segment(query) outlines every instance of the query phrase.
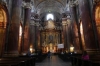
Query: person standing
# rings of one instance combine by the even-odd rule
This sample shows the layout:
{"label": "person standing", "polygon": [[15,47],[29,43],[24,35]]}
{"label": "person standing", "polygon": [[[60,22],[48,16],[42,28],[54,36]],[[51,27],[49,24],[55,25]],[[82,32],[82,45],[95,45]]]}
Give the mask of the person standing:
{"label": "person standing", "polygon": [[48,51],[48,58],[51,58],[51,53],[52,52]]}
{"label": "person standing", "polygon": [[82,58],[84,60],[89,60],[89,56],[86,51],[83,51]]}

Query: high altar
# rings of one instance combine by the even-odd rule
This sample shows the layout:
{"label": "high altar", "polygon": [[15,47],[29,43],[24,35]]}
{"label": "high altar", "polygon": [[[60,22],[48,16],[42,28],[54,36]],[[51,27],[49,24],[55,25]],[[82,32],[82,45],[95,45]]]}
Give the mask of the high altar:
{"label": "high altar", "polygon": [[46,23],[45,29],[46,27],[46,29],[41,32],[42,37],[41,41],[42,39],[42,48],[43,52],[46,52],[51,51],[52,53],[56,53],[58,51],[57,44],[59,44],[61,39],[60,40],[61,36],[60,34],[61,34],[59,30],[55,30],[55,26],[53,21],[51,20],[47,22]]}

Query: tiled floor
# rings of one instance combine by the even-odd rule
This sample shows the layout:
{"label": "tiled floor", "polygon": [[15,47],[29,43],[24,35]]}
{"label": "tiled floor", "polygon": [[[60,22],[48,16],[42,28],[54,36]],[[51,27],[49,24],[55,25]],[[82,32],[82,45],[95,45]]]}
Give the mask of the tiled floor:
{"label": "tiled floor", "polygon": [[69,62],[65,62],[60,59],[57,55],[53,55],[55,56],[51,56],[53,57],[49,59],[50,58],[46,58],[43,62],[37,63],[36,62],[36,66],[71,66],[71,63]]}

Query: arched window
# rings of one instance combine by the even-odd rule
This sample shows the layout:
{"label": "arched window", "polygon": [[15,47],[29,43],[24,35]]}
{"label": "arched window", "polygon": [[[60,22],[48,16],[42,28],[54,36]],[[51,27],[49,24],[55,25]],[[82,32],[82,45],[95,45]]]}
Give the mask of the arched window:
{"label": "arched window", "polygon": [[47,14],[46,19],[47,20],[51,20],[49,19],[54,20],[54,15],[52,14]]}

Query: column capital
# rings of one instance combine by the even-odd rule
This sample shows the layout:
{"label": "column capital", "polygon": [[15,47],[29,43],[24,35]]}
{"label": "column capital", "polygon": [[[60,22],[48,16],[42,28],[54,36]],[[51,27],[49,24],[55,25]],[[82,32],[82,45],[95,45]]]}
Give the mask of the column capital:
{"label": "column capital", "polygon": [[96,4],[100,2],[100,0],[93,0],[93,4]]}
{"label": "column capital", "polygon": [[35,21],[31,21],[30,24],[31,25],[35,25]]}
{"label": "column capital", "polygon": [[72,0],[68,2],[69,6],[72,7],[79,5],[78,0],[72,1],[74,0]]}
{"label": "column capital", "polygon": [[23,1],[22,3],[22,7],[32,9],[32,3],[31,2],[27,2]]}
{"label": "column capital", "polygon": [[39,22],[32,21],[31,20],[30,25],[37,26],[37,27],[41,25],[40,24]]}
{"label": "column capital", "polygon": [[62,21],[62,24],[63,26],[67,25],[67,19],[66,21]]}
{"label": "column capital", "polygon": [[8,6],[7,5],[7,1],[5,0],[1,0],[0,4]]}
{"label": "column capital", "polygon": [[67,19],[67,17],[62,17],[62,21],[66,21]]}

